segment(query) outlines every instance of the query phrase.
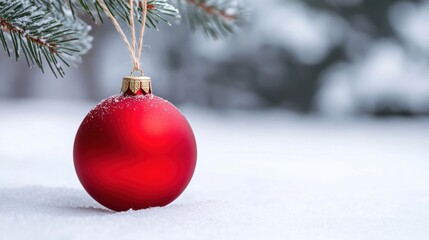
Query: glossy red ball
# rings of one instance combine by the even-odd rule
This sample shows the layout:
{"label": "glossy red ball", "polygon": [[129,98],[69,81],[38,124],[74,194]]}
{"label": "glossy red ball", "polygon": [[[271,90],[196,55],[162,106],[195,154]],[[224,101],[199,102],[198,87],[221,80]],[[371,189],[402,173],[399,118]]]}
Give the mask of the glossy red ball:
{"label": "glossy red ball", "polygon": [[98,202],[108,208],[117,211],[135,210],[167,205],[177,198],[184,190],[190,181],[195,170],[197,153],[195,137],[189,124],[180,111],[173,105],[167,101],[152,94],[133,96],[113,96],[103,101],[90,111],[83,121],[77,133],[74,146],[74,163],[78,178],[87,192]]}

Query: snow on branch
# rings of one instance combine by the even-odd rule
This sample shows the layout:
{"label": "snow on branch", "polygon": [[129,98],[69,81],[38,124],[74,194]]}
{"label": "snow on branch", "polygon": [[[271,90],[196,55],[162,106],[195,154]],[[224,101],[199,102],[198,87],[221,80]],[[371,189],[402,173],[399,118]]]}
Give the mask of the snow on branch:
{"label": "snow on branch", "polygon": [[[147,24],[146,22],[147,27],[156,28],[160,22],[164,22],[170,25],[169,21],[166,19],[169,17],[173,17],[178,18],[179,14],[178,10],[166,0],[148,0]],[[73,11],[78,10],[83,11],[90,15],[94,22],[98,21],[103,22],[103,17],[105,17],[105,14],[98,0],[69,0],[70,6]],[[129,24],[129,19],[130,9],[129,4],[127,0],[104,0],[105,3],[109,10],[114,16],[119,18]],[[139,22],[141,22],[141,17],[143,1],[139,0],[135,0],[135,15]]]}
{"label": "snow on branch", "polygon": [[[171,25],[168,20],[169,17],[177,18],[183,17],[193,30],[201,29],[209,36],[215,38],[224,37],[233,32],[237,28],[237,24],[242,20],[243,10],[242,4],[236,0],[148,0],[147,27],[156,28],[161,21]],[[83,10],[91,16],[94,21],[103,21],[104,13],[98,1],[99,0],[69,0],[73,9]],[[104,0],[111,13],[127,23],[129,20],[129,6],[127,0]],[[134,11],[137,19],[141,22],[142,0],[135,0],[136,11]]]}
{"label": "snow on branch", "polygon": [[215,38],[224,37],[235,31],[238,25],[243,19],[243,7],[240,1],[234,0],[174,0],[177,2],[180,13],[191,27],[194,30],[202,29],[208,36]]}
{"label": "snow on branch", "polygon": [[[0,41],[6,53],[10,56],[14,55],[17,62],[23,53],[29,67],[38,66],[44,73],[44,63],[48,65],[56,77],[64,75],[63,65],[69,66],[69,61],[76,61],[90,49],[92,38],[88,34],[90,27],[76,15],[75,11],[83,12],[89,14],[94,21],[102,21],[105,14],[98,0],[0,0]],[[169,24],[168,18],[180,18],[179,11],[193,30],[201,29],[209,36],[216,38],[227,36],[237,28],[237,24],[242,20],[242,7],[238,0],[148,0],[146,26],[156,28],[162,22]],[[104,0],[109,11],[115,16],[129,25],[130,6],[128,0]],[[142,0],[135,0],[135,18],[142,23]]]}
{"label": "snow on branch", "polygon": [[90,48],[91,37],[87,36],[90,29],[91,28],[79,19],[74,19],[70,11],[59,2],[54,3],[48,0],[0,0],[0,41],[6,53],[11,57],[13,53],[17,62],[22,53],[25,57],[28,67],[37,66],[44,72],[44,63],[47,63],[55,76],[64,76],[64,71],[62,65],[69,66],[69,61],[78,61],[81,55],[87,52]]}

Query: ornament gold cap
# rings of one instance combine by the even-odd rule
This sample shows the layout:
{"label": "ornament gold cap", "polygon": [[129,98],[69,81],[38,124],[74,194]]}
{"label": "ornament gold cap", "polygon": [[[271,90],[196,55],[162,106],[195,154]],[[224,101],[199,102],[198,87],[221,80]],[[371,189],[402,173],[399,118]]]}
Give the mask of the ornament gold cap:
{"label": "ornament gold cap", "polygon": [[129,90],[135,94],[141,90],[145,93],[147,94],[152,93],[152,89],[151,78],[146,76],[125,76],[123,79],[121,90],[122,94],[126,93]]}

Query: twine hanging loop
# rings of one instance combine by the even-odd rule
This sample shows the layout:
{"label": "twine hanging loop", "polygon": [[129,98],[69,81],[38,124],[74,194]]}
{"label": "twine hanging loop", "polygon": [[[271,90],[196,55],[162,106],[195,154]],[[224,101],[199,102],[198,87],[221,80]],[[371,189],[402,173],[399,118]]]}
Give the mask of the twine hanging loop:
{"label": "twine hanging loop", "polygon": [[140,68],[140,63],[143,47],[143,41],[145,29],[147,14],[147,0],[143,0],[143,4],[141,4],[142,12],[141,17],[142,15],[140,31],[138,42],[138,46],[137,44],[135,24],[134,17],[134,12],[135,0],[129,0],[130,15],[129,16],[129,24],[131,35],[131,43],[128,39],[117,19],[113,15],[107,6],[104,0],[98,0],[99,3],[103,10],[109,18],[116,29],[119,33],[127,48],[129,52],[132,59],[133,65],[131,77],[135,71],[139,71],[144,77],[144,71]]}

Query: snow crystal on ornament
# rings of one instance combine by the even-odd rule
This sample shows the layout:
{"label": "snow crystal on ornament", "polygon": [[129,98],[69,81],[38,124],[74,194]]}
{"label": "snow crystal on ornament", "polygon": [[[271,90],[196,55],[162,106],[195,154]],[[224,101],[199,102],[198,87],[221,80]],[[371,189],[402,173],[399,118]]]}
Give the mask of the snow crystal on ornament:
{"label": "snow crystal on ornament", "polygon": [[[156,96],[152,94],[146,94],[148,95],[127,96],[119,95],[115,95],[110,97],[103,100],[99,103],[92,109],[90,111],[84,121],[91,121],[95,118],[103,120],[104,119],[108,119],[112,114],[116,114],[116,112],[126,109],[133,112],[140,111],[146,112],[155,109],[161,110],[161,112],[169,113],[172,109],[176,109],[183,117],[183,113],[172,104],[168,101],[162,98]],[[162,114],[158,117],[163,118],[165,117]],[[126,111],[123,112],[126,113]]]}

